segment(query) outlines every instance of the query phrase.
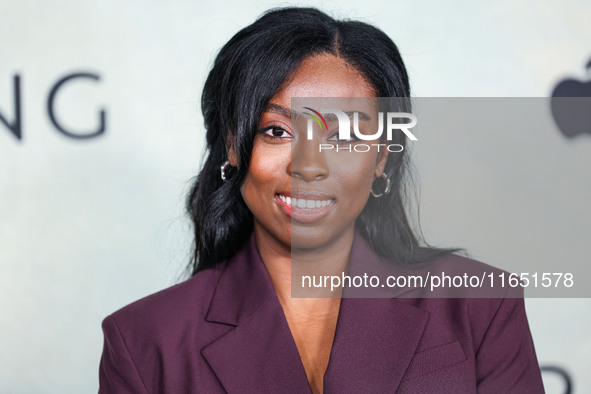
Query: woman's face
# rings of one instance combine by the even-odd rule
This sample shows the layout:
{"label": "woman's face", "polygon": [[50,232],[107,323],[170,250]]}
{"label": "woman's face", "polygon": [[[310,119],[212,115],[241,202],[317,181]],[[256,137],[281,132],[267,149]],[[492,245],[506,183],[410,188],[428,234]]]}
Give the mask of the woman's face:
{"label": "woman's face", "polygon": [[[374,89],[356,69],[339,58],[327,53],[307,58],[270,101],[260,120],[247,176],[241,190],[243,198],[254,217],[254,230],[258,240],[277,242],[286,247],[308,249],[318,248],[336,241],[345,235],[352,236],[356,219],[366,204],[374,178],[382,175],[388,152],[378,152],[374,146],[369,152],[357,153],[341,149],[338,153],[332,150],[319,152],[319,143],[336,143],[338,127],[327,116],[328,129],[315,128],[313,140],[308,140],[306,132],[307,117],[289,115],[293,97],[375,97]],[[380,141],[354,141],[337,143],[342,146],[362,142],[369,145]],[[375,118],[366,125],[375,132],[377,125]]]}

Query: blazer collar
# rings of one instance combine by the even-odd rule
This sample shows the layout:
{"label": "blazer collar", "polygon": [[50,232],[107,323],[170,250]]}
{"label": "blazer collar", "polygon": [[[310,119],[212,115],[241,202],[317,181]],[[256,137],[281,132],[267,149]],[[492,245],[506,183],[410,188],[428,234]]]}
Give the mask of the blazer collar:
{"label": "blazer collar", "polygon": [[[294,341],[278,298],[252,236],[239,253],[220,267],[222,271],[206,318],[208,322],[236,326],[202,349],[202,353],[227,392],[257,392],[310,393],[310,387]],[[399,299],[385,298],[342,298],[330,359],[324,378],[324,393],[353,391],[391,392],[396,390],[414,354],[428,317],[428,313]],[[375,255],[365,240],[357,232],[352,247],[350,262],[350,273],[365,267],[380,268],[385,262]]]}

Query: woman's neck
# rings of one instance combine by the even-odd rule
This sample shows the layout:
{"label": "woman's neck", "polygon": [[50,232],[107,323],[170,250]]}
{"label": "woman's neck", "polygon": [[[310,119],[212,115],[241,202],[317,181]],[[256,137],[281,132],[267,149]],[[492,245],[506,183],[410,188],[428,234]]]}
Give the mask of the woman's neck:
{"label": "woman's neck", "polygon": [[[293,297],[316,298],[339,298],[343,289],[331,289],[330,276],[335,275],[339,276],[347,272],[349,258],[354,236],[354,227],[346,230],[338,237],[320,248],[310,249],[300,248],[296,249],[283,243],[255,224],[255,239],[259,252],[282,304],[289,304],[289,300]],[[319,284],[322,279],[323,287],[309,286],[309,282]]]}
{"label": "woman's neck", "polygon": [[303,275],[322,277],[341,274],[346,272],[354,236],[354,228],[344,233],[333,242],[326,244],[321,248],[309,249],[294,249],[266,236],[268,233],[259,230],[255,226],[255,238],[260,255],[270,276],[303,365],[312,393],[319,394],[323,392],[324,375],[328,365],[336,328],[340,307],[341,287],[332,292],[328,280],[329,287],[313,288],[302,287],[301,279]]}

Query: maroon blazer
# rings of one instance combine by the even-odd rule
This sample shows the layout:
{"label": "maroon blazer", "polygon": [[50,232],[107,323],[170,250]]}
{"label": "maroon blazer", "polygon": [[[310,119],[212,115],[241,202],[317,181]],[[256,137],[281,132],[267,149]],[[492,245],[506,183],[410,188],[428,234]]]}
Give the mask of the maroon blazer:
{"label": "maroon blazer", "polygon": [[[283,311],[252,237],[233,258],[213,268],[204,270],[186,281],[135,302],[110,315],[103,321],[104,345],[99,374],[101,393],[311,393],[306,375]],[[523,298],[342,298],[330,359],[324,378],[324,393],[544,393],[542,381],[526,317]],[[359,259],[365,264],[383,264],[364,239],[356,233],[351,254],[351,264]],[[480,264],[464,257],[452,255],[449,259]]]}

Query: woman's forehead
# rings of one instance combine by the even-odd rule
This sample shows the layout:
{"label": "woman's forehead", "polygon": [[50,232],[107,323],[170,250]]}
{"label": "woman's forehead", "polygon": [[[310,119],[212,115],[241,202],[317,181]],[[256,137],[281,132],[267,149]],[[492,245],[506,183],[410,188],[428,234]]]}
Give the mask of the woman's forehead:
{"label": "woman's forehead", "polygon": [[367,80],[359,70],[342,59],[331,54],[320,54],[304,59],[300,65],[274,96],[271,102],[289,106],[292,97],[376,97],[375,89]]}

